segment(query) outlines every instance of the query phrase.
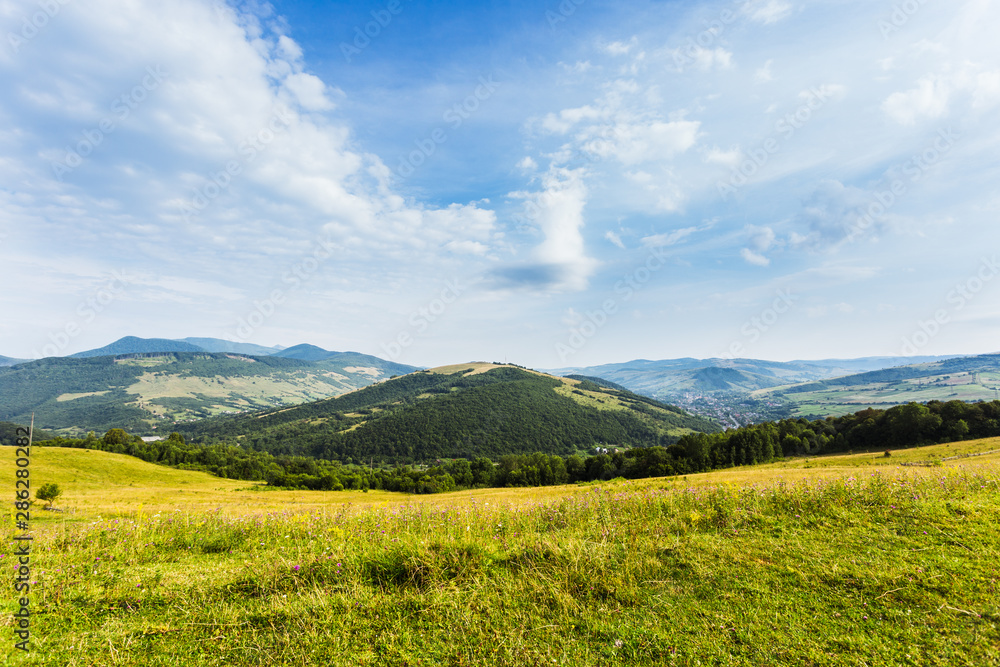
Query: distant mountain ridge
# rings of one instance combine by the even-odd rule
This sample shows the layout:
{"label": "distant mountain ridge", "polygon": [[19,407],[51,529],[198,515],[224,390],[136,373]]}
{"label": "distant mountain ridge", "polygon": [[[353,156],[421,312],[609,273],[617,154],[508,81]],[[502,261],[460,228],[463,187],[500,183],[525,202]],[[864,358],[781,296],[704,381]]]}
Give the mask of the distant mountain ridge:
{"label": "distant mountain ridge", "polygon": [[194,345],[206,351],[216,353],[232,353],[256,355],[271,355],[281,351],[281,347],[267,347],[250,343],[236,342],[213,338],[207,338],[187,337],[179,341]]}
{"label": "distant mountain ridge", "polygon": [[[311,344],[302,344],[289,347],[276,346],[272,347],[208,337],[190,337],[182,339],[145,338],[126,336],[108,345],[68,355],[71,358],[90,358],[102,356],[117,356],[133,354],[148,354],[182,352],[199,352],[241,354],[256,356],[273,356],[310,361],[321,361],[345,355],[357,355],[361,353],[329,351]],[[27,360],[10,360],[19,363]]]}
{"label": "distant mountain ridge", "polygon": [[[554,370],[548,372],[564,376],[596,376],[622,385],[630,390],[678,405],[694,413],[713,418],[730,427],[787,417],[797,413],[801,405],[797,394],[805,395],[810,391],[794,388],[812,383],[836,382],[836,378],[882,372],[889,368],[908,368],[914,364],[938,364],[964,358],[961,354],[941,356],[894,357],[870,357],[854,359],[801,360],[786,362],[746,359],[706,359],[684,358],[660,360],[638,359],[626,362]],[[844,406],[830,404],[831,414],[844,414]],[[884,377],[903,378],[908,371],[902,370]],[[811,389],[820,390],[825,385],[817,384]],[[852,405],[854,411],[861,408]],[[819,413],[807,412],[813,416]]]}
{"label": "distant mountain ridge", "polygon": [[325,358],[317,362],[274,355],[252,355],[236,351],[216,353],[183,341],[126,337],[110,345],[68,357],[52,357],[0,368],[0,420],[25,421],[36,411],[40,428],[73,432],[104,431],[117,426],[142,435],[183,422],[221,414],[288,406],[327,397],[337,396],[416,368],[357,353],[325,353]]}
{"label": "distant mountain ridge", "polygon": [[286,348],[274,354],[277,356],[308,361],[321,361],[338,355],[342,353],[329,351],[311,344],[300,344]]}
{"label": "distant mountain ridge", "polygon": [[[546,371],[557,375],[566,376],[573,374],[595,376],[621,384],[630,389],[653,396],[667,396],[690,390],[703,391],[752,391],[781,385],[816,381],[886,368],[936,362],[960,357],[964,355],[897,357],[869,357],[845,360],[836,359],[781,362],[750,359],[706,359],[684,358],[657,360],[638,359],[625,362],[585,367],[571,367]],[[723,369],[718,371],[706,369]]]}
{"label": "distant mountain ridge", "polygon": [[143,354],[177,352],[191,352],[208,351],[198,346],[182,341],[155,338],[145,339],[132,336],[126,336],[106,346],[69,355],[69,358],[88,358],[104,356],[112,356],[132,354]]}

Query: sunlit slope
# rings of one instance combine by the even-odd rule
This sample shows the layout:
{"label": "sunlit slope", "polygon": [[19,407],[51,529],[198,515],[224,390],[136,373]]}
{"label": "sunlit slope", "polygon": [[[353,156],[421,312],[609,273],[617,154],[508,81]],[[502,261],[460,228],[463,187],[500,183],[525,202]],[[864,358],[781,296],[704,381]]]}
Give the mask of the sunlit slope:
{"label": "sunlit slope", "polygon": [[[32,490],[54,481],[65,493],[54,505],[65,512],[41,511],[42,504],[37,502],[31,519],[42,522],[84,520],[98,516],[130,515],[139,510],[149,513],[218,511],[227,515],[308,510],[352,513],[372,506],[421,504],[444,507],[468,502],[471,496],[484,503],[516,503],[558,499],[592,491],[594,484],[530,488],[483,489],[422,496],[376,491],[365,492],[274,491],[253,483],[219,478],[200,472],[178,470],[149,463],[124,455],[76,449],[33,447],[30,466]],[[1000,463],[1000,437],[892,451],[890,457],[873,453],[790,459],[770,464],[732,468],[684,476],[608,482],[604,484],[638,490],[646,488],[768,485],[772,483],[868,476],[874,473],[921,475],[933,475],[947,469]],[[12,480],[15,467],[15,447],[0,447],[0,473]]]}
{"label": "sunlit slope", "polygon": [[[32,510],[32,521],[44,522],[85,520],[99,515],[108,516],[146,512],[186,512],[219,511],[227,515],[315,508],[350,503],[371,504],[389,502],[404,502],[408,496],[374,491],[368,493],[352,492],[312,493],[264,490],[259,484],[216,477],[204,472],[180,470],[145,462],[130,456],[91,450],[34,446],[31,451],[29,470],[32,496],[42,484],[57,483],[64,494],[53,503],[58,512],[43,511],[44,503],[36,502]],[[9,479],[13,490],[16,451],[14,447],[0,447],[0,474]]]}
{"label": "sunlit slope", "polygon": [[956,400],[970,402],[996,400],[1000,395],[1000,355],[980,355],[972,357],[964,357],[886,369],[813,382],[762,389],[751,394],[756,398],[780,398],[790,404],[793,416],[820,417],[850,414],[867,407],[884,408],[911,402],[950,401]]}

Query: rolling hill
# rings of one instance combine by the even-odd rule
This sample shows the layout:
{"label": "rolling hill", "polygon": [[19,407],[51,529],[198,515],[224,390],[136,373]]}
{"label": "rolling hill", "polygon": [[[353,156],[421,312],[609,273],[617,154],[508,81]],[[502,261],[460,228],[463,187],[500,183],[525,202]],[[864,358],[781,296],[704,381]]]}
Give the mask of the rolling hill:
{"label": "rolling hill", "polygon": [[[624,386],[630,390],[680,406],[693,413],[717,420],[726,427],[734,427],[798,414],[798,397],[784,391],[795,385],[816,383],[865,372],[877,372],[887,368],[919,364],[942,363],[959,357],[950,356],[936,357],[876,357],[780,362],[750,359],[696,359],[640,360],[589,367],[560,369],[552,372],[564,376],[597,376]],[[846,414],[859,409],[856,405],[831,405],[831,414]],[[808,416],[817,416],[817,412],[807,412]]]}
{"label": "rolling hill", "polygon": [[126,336],[106,346],[69,355],[69,358],[87,358],[118,355],[178,352],[201,352],[207,351],[196,345],[181,341],[154,338],[146,339],[130,336]]}
{"label": "rolling hill", "polygon": [[1000,354],[953,358],[879,370],[816,381],[772,388],[753,392],[752,396],[759,399],[771,398],[785,400],[791,407],[793,415],[811,418],[848,414],[866,407],[883,408],[910,402],[948,401],[959,400],[969,402],[1000,399]]}
{"label": "rolling hill", "polygon": [[555,377],[509,365],[471,363],[420,371],[379,383],[342,396],[269,412],[212,419],[179,427],[180,432],[197,442],[233,442],[275,454],[304,455],[327,459],[391,463],[428,461],[439,458],[486,456],[495,458],[505,454],[537,452],[569,454],[601,446],[622,447],[670,444],[686,433],[719,431],[718,425],[661,402],[631,392],[602,387],[594,382]]}
{"label": "rolling hill", "polygon": [[67,433],[101,432],[117,426],[139,434],[174,428],[175,423],[220,414],[287,406],[345,393],[387,377],[411,371],[411,367],[356,353],[341,353],[319,362],[278,357],[199,352],[162,352],[153,351],[110,356],[47,358],[0,369],[0,420],[26,422],[35,411],[37,427]]}
{"label": "rolling hill", "polygon": [[284,348],[278,347],[269,347],[248,343],[230,341],[216,338],[194,337],[187,337],[179,341],[193,345],[207,352],[222,353],[233,353],[255,355],[259,356],[264,355],[271,355],[281,351]]}
{"label": "rolling hill", "polygon": [[661,360],[639,360],[588,367],[577,367],[553,370],[553,374],[567,376],[572,374],[595,376],[618,383],[633,391],[664,399],[676,397],[688,392],[749,392],[784,385],[812,382],[869,371],[920,363],[934,363],[955,357],[868,357],[848,360],[838,359],[780,362],[750,359],[703,359],[685,358]]}

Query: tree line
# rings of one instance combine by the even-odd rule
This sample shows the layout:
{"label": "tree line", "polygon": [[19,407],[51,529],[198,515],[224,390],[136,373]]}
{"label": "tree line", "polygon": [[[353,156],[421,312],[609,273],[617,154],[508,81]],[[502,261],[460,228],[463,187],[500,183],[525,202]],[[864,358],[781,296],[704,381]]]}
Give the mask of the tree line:
{"label": "tree line", "polygon": [[890,449],[1000,435],[1000,401],[970,404],[957,401],[935,401],[925,404],[910,403],[883,410],[869,408],[850,415],[815,420],[789,419],[747,426],[718,433],[687,434],[669,446],[636,447],[588,456],[549,453],[508,453],[495,458],[477,456],[435,461],[428,465],[366,465],[294,455],[276,455],[232,445],[201,445],[188,442],[176,432],[163,441],[147,442],[120,429],[111,429],[100,439],[92,433],[83,439],[53,438],[38,445],[88,448],[131,455],[143,460],[182,469],[201,470],[232,479],[263,481],[274,487],[323,490],[374,489],[412,493],[432,493],[474,488],[543,486],[619,478],[630,479],[678,475],[767,462],[788,456],[824,454],[857,450]]}

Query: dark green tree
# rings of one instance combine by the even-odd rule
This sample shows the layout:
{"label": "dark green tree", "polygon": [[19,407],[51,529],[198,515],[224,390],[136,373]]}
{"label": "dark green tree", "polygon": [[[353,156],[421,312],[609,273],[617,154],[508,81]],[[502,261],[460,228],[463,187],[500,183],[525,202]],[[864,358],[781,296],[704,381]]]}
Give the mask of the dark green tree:
{"label": "dark green tree", "polygon": [[48,503],[48,507],[51,507],[54,501],[55,500],[62,495],[62,491],[56,483],[48,483],[42,485],[36,492],[36,498],[37,498]]}

